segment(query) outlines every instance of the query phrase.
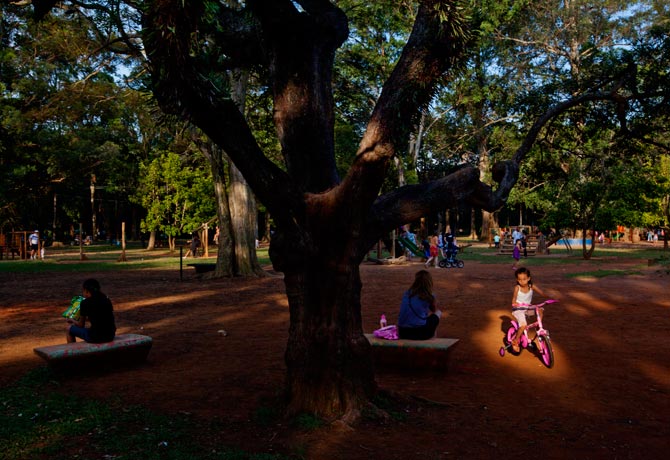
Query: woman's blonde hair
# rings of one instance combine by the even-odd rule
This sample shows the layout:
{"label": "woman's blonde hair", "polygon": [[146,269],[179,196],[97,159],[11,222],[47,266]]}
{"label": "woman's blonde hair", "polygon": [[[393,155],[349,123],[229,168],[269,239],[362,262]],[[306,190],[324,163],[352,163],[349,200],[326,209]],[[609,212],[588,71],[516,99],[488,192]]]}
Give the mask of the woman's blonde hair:
{"label": "woman's blonde hair", "polygon": [[433,291],[433,282],[431,274],[426,270],[421,270],[415,274],[415,279],[409,290],[410,297],[417,297],[432,304],[434,302]]}

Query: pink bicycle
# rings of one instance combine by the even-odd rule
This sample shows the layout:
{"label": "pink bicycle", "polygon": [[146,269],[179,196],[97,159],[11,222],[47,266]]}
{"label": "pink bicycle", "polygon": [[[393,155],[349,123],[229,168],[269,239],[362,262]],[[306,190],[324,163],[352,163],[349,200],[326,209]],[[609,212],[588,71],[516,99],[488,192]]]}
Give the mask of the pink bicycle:
{"label": "pink bicycle", "polygon": [[[537,352],[542,363],[548,368],[552,368],[554,363],[554,356],[551,341],[548,330],[544,329],[541,318],[537,314],[537,319],[533,324],[528,324],[519,341],[519,345],[520,349],[527,349],[531,351]],[[499,353],[503,358],[507,350],[514,355],[519,355],[521,351],[517,352],[513,351],[512,345],[512,341],[516,334],[519,326],[516,320],[512,320],[511,325],[503,339],[504,346],[500,348]],[[527,310],[533,310],[542,309],[547,304],[558,302],[557,300],[548,300],[539,304],[520,307],[515,307]],[[535,331],[534,337],[530,340],[529,331]]]}

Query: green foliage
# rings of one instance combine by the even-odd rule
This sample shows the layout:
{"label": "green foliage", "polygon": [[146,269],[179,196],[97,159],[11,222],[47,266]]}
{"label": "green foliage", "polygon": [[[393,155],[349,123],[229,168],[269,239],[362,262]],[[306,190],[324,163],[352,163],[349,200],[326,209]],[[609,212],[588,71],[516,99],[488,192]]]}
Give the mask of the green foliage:
{"label": "green foliage", "polygon": [[311,414],[302,413],[295,417],[293,424],[298,428],[304,430],[314,430],[323,426],[325,422],[320,418]]}
{"label": "green foliage", "polygon": [[140,181],[137,190],[132,199],[143,206],[147,211],[147,215],[142,221],[142,230],[147,231],[160,231],[171,237],[175,237],[193,231],[212,218],[216,213],[216,209],[211,174],[202,164],[194,166],[187,164],[185,158],[172,152],[166,151],[155,152],[155,158],[148,163],[140,165]]}
{"label": "green foliage", "polygon": [[[13,47],[3,46],[0,56],[0,116],[3,122],[0,131],[0,150],[2,154],[0,173],[0,202],[10,204],[0,209],[0,227],[51,227],[54,222],[79,221],[91,209],[89,187],[92,177],[96,176],[96,186],[105,188],[105,202],[100,201],[101,208],[111,202],[124,202],[125,191],[134,185],[138,136],[133,108],[129,109],[126,94],[116,85],[112,76],[116,59],[108,53],[94,53],[98,46],[82,25],[54,15],[38,25],[25,20],[26,11],[3,5],[2,42]],[[53,209],[54,196],[59,197],[60,205],[55,216]]]}
{"label": "green foliage", "polygon": [[128,406],[119,398],[108,401],[98,401],[83,398],[79,395],[66,395],[55,377],[43,367],[27,375],[14,386],[0,388],[0,450],[5,460],[16,460],[34,458],[48,458],[54,460],[64,460],[77,457],[86,458],[153,459],[202,460],[267,460],[288,458],[279,454],[249,453],[216,444],[218,437],[215,429],[186,415],[159,415],[139,406]]}

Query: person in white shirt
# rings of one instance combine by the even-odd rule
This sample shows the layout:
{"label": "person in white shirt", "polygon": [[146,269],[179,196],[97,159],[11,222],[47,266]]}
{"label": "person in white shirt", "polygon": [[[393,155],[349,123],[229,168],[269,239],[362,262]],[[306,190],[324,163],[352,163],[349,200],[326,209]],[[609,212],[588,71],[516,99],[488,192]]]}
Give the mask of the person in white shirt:
{"label": "person in white shirt", "polygon": [[33,259],[37,259],[38,257],[39,243],[39,232],[40,231],[36,230],[29,236],[29,242],[31,250],[30,258]]}

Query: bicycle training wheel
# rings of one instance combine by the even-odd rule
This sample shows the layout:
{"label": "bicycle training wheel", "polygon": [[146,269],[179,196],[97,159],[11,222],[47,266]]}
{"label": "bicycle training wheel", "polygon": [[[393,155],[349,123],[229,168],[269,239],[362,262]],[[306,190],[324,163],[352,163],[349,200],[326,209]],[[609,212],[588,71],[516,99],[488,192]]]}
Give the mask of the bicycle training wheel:
{"label": "bicycle training wheel", "polygon": [[553,350],[551,343],[550,338],[546,336],[541,336],[537,338],[541,346],[541,350],[539,350],[540,359],[547,368],[552,368],[554,363],[554,359]]}
{"label": "bicycle training wheel", "polygon": [[[507,335],[503,338],[503,342],[508,351],[512,354],[516,356],[520,355],[520,351],[518,352],[514,351],[514,350],[510,344],[511,344],[514,337],[518,328],[513,325],[507,330]],[[521,348],[521,343],[520,346]]]}

